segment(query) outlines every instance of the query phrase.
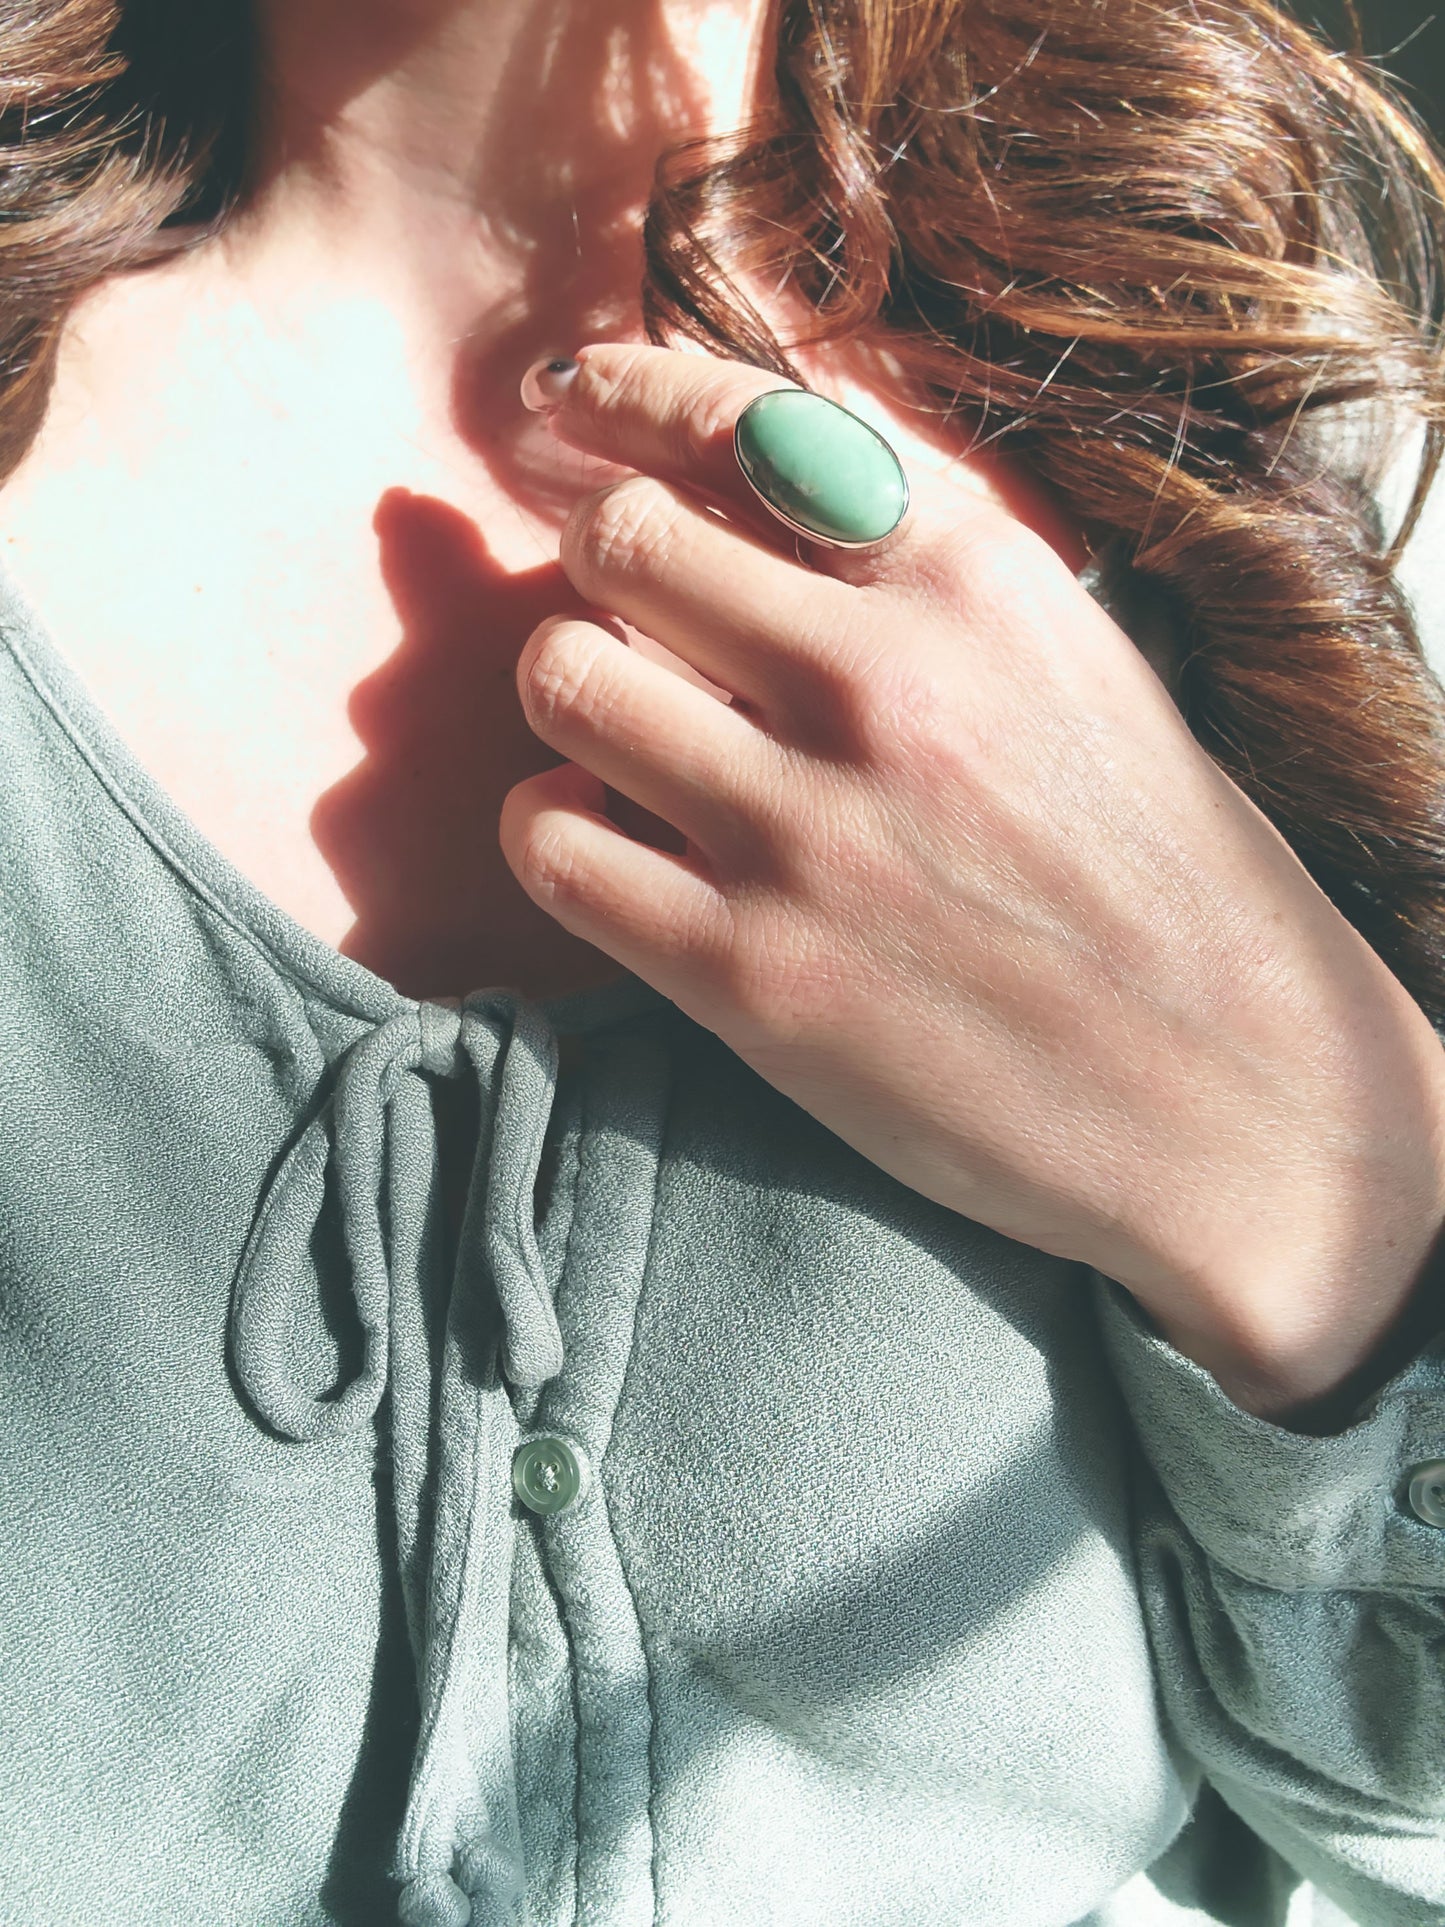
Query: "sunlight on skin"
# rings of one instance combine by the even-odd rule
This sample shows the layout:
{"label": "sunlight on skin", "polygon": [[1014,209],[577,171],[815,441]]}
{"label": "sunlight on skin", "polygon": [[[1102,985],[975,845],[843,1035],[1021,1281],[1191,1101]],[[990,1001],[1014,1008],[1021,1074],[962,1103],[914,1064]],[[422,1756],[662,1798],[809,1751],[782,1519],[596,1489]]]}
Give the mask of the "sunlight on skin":
{"label": "sunlight on skin", "polygon": [[[217,848],[312,932],[385,971],[382,927],[477,926],[459,955],[460,938],[437,969],[469,975],[491,940],[476,913],[456,909],[455,857],[418,871],[412,848],[388,865],[376,852],[390,812],[409,812],[418,849],[451,842],[453,822],[493,825],[505,770],[521,777],[547,758],[522,716],[505,658],[526,633],[516,626],[569,603],[557,564],[565,512],[579,499],[627,471],[562,446],[520,405],[523,369],[538,355],[568,353],[588,340],[643,338],[636,296],[639,225],[656,151],[672,139],[736,126],[765,58],[762,0],[491,0],[471,7],[276,0],[284,47],[321,47],[322,65],[292,64],[285,71],[287,164],[215,244],[110,281],[86,297],[66,328],[49,418],[5,492],[4,555],[62,650],[121,737]],[[473,531],[486,564],[417,657],[388,579],[378,506],[415,503],[423,524],[452,514],[447,542]],[[916,475],[926,466],[986,494],[991,484],[939,442],[936,411],[912,412],[886,356],[855,346],[793,355],[806,381],[888,435]],[[578,946],[524,899],[485,830],[472,830],[477,898],[532,932],[520,968],[570,967]],[[790,344],[815,322],[793,290],[742,279],[740,290]],[[407,788],[422,751],[420,672],[443,707],[430,722],[431,796]],[[667,647],[624,624],[616,627],[641,652],[701,687],[714,688]],[[612,98],[599,101],[594,59],[612,47]],[[409,686],[407,713],[386,743],[396,676]],[[518,167],[516,136],[541,123],[548,137]],[[91,565],[74,568],[74,530],[86,529]],[[618,21],[638,21],[629,67]],[[634,817],[627,828],[651,841],[661,828]],[[619,135],[641,113],[646,139]],[[474,718],[464,738],[445,711]]]}
{"label": "sunlight on skin", "polygon": [[[323,62],[286,95],[290,159],[249,216],[215,246],[97,290],[69,328],[49,423],[7,491],[6,540],[60,647],[140,759],[224,854],[312,932],[429,996],[502,979],[552,987],[613,962],[515,887],[493,836],[503,797],[558,766],[523,714],[512,676],[529,628],[575,600],[555,563],[566,508],[608,478],[523,409],[517,385],[529,361],[596,341],[639,339],[637,225],[658,148],[731,118],[751,69],[724,31],[759,0],[709,7],[508,0],[440,8],[273,0],[273,14]],[[930,470],[1044,525],[1048,506],[1008,469],[958,459],[934,406],[914,410],[888,355],[857,346],[793,355],[803,379],[885,433],[916,477]],[[937,1182],[895,1163],[868,1121],[851,1142],[915,1188],[972,1212],[947,1132]],[[742,284],[785,345],[809,334],[814,318],[790,289]],[[825,1063],[814,1094],[804,1075],[762,1073],[847,1135],[827,1095],[840,1080]],[[1113,741],[1141,757],[1137,665],[1121,656],[1118,687],[1131,695]],[[935,904],[926,892],[894,920],[912,946]],[[1038,1199],[1018,1216],[983,1220],[1037,1244]],[[862,950],[861,982],[897,933],[891,924]],[[1061,848],[1081,821],[1075,791],[1060,812]],[[1174,717],[1155,720],[1161,754],[1179,748]],[[695,682],[704,680],[655,643],[638,646]],[[75,568],[75,529],[91,544],[89,569]],[[951,1004],[924,985],[923,1020]],[[953,931],[927,954],[955,966]],[[1137,1286],[1110,1248],[1100,1268]],[[1246,1211],[1255,1170],[1232,1175]],[[678,58],[679,22],[689,21],[692,56]],[[624,12],[639,24],[630,48],[617,25]],[[1193,1154],[1160,1163],[1171,1184]],[[1066,554],[1070,539],[1055,517],[1049,539]],[[980,956],[979,982],[1005,977]],[[1068,1115],[1046,1090],[1041,1114]],[[946,653],[955,677],[962,629]]]}

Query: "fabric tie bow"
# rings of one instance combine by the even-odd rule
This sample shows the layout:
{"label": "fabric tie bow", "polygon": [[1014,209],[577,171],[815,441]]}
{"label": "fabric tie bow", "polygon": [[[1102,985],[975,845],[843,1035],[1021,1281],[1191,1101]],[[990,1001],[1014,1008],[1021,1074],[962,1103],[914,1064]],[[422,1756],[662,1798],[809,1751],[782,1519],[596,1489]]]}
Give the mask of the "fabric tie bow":
{"label": "fabric tie bow", "polygon": [[[340,1060],[331,1093],[282,1161],[263,1195],[234,1281],[230,1325],[231,1351],[238,1377],[257,1412],[274,1430],[298,1442],[327,1438],[363,1427],[373,1418],[387,1386],[390,1363],[396,1223],[384,1231],[381,1206],[390,1128],[433,1129],[425,1075],[457,1077],[471,1067],[482,1093],[481,1127],[458,1252],[454,1292],[486,1292],[489,1275],[499,1313],[502,1369],[512,1384],[535,1389],[563,1367],[562,1340],[534,1229],[534,1191],[559,1068],[557,1038],[535,1005],[508,993],[492,992],[464,1006],[456,999],[421,1002],[359,1039]],[[315,1295],[308,1249],[323,1208],[327,1165],[336,1160],[353,1298],[365,1345],[363,1369],[336,1395],[321,1397],[296,1382],[286,1340],[305,1297]]]}

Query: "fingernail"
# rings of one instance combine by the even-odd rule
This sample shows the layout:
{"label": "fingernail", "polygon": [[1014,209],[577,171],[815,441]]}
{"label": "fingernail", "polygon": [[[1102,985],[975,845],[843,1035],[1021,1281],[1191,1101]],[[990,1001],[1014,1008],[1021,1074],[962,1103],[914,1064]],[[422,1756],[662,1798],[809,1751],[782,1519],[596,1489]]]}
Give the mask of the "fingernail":
{"label": "fingernail", "polygon": [[571,358],[553,358],[532,364],[521,379],[521,398],[524,406],[535,412],[545,411],[560,404],[579,370],[579,362]]}

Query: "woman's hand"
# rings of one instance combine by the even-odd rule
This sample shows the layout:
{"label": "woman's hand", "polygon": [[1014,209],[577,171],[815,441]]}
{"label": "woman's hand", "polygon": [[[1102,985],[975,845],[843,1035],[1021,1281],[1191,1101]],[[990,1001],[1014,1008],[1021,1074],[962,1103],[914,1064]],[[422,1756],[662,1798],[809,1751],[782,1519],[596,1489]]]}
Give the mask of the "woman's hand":
{"label": "woman's hand", "polygon": [[[1130,1289],[1169,1337],[1260,1411],[1317,1398],[1358,1368],[1401,1314],[1445,1213],[1445,1055],[1423,1012],[1313,882],[1276,830],[1198,746],[1151,667],[1046,544],[968,488],[917,474],[905,523],[871,552],[810,548],[810,568],[747,490],[730,449],[736,414],[779,378],[732,362],[639,345],[593,345],[551,422],[565,443],[639,472],[579,502],[562,535],[561,566],[597,618],[552,617],[531,634],[517,668],[530,727],[567,762],[512,789],[501,816],[501,847],[523,888],[565,927],[649,982],[839,1136],[906,1185],[1014,1239],[1097,1269]],[[606,818],[605,785],[666,820],[687,843],[682,855],[635,840]],[[732,702],[626,645],[610,616],[657,640]]]}

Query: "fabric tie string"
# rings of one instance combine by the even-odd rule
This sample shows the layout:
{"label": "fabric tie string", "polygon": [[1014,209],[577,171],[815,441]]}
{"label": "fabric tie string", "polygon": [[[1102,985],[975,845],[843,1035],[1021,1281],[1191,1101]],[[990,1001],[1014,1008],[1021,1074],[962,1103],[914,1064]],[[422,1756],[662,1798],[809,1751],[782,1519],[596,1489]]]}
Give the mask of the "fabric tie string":
{"label": "fabric tie string", "polygon": [[[489,1274],[499,1319],[502,1369],[518,1387],[536,1388],[561,1371],[564,1347],[534,1230],[534,1192],[559,1069],[556,1036],[537,1007],[509,992],[489,992],[472,1002],[432,1000],[404,1010],[356,1041],[340,1060],[331,1093],[281,1162],[263,1195],[233,1283],[229,1342],[237,1377],[258,1414],[276,1431],[295,1441],[314,1441],[357,1430],[372,1421],[388,1385],[396,1225],[383,1228],[381,1203],[393,1113],[403,1106],[414,1130],[431,1111],[425,1076],[457,1077],[470,1066],[481,1090],[481,1122],[458,1253],[453,1292],[486,1291]],[[297,1381],[287,1338],[317,1289],[309,1248],[323,1209],[328,1164],[336,1160],[353,1299],[364,1345],[362,1369],[337,1392],[320,1396]]]}
{"label": "fabric tie string", "polygon": [[[233,1283],[229,1337],[237,1381],[262,1421],[289,1440],[315,1442],[364,1429],[390,1393],[388,1442],[399,1571],[422,1718],[411,1786],[394,1858],[400,1919],[411,1927],[455,1927],[472,1917],[473,1898],[499,1927],[515,1920],[522,1901],[521,1844],[507,1720],[508,1601],[511,1581],[510,1458],[518,1428],[503,1377],[533,1390],[562,1371],[563,1342],[534,1226],[536,1181],[558,1082],[558,1038],[538,1007],[511,992],[489,991],[470,1000],[438,999],[407,1008],[357,1040],[338,1062],[332,1088],[265,1188]],[[326,1205],[327,1174],[333,1159],[362,1356],[348,1383],[317,1393],[295,1351],[297,1332],[317,1320],[322,1284],[311,1248]],[[428,1079],[464,1077],[470,1069],[480,1093],[477,1136],[450,1281],[441,1277],[428,1239],[440,1200],[436,1122]],[[467,1892],[452,1876],[465,1837]]]}

